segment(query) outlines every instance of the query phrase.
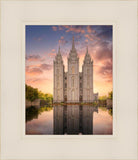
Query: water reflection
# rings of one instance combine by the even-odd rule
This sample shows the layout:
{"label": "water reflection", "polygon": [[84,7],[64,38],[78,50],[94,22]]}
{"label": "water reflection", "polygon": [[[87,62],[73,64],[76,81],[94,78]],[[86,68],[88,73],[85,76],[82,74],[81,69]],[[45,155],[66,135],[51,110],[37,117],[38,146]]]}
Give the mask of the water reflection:
{"label": "water reflection", "polygon": [[107,135],[112,134],[112,118],[111,111],[109,110],[105,107],[97,107],[86,105],[80,105],[82,106],[76,105],[68,105],[66,106],[59,105],[55,106],[47,106],[39,108],[31,107],[26,109],[26,134],[33,135],[46,135],[53,134],[57,135],[70,134],[77,134],[75,135],[82,134],[92,134],[97,135],[101,134]]}
{"label": "water reflection", "polygon": [[98,112],[98,107],[91,106],[85,105],[81,106],[77,105],[70,105],[66,106],[58,105],[59,106],[54,106],[54,134],[93,134],[93,114],[94,112]]}
{"label": "water reflection", "polygon": [[50,111],[54,108],[51,106],[46,106],[38,108],[34,107],[36,106],[32,106],[28,108],[26,108],[26,122],[29,121],[33,120],[34,119],[38,119],[38,117],[42,112],[46,111]]}

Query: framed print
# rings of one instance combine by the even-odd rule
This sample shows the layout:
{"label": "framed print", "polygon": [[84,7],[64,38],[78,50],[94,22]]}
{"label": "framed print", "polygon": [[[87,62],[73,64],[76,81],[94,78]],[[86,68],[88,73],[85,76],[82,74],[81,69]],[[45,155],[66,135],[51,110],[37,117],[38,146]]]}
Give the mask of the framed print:
{"label": "framed print", "polygon": [[51,0],[35,1],[9,1],[3,0],[1,3],[1,100],[1,159],[9,160],[10,159],[102,159],[137,159],[137,1],[96,1],[92,0],[84,1],[57,1]]}
{"label": "framed print", "polygon": [[[79,135],[90,135],[112,135],[112,119],[113,115],[112,110],[113,110],[112,103],[112,51],[112,25],[58,25],[54,26],[48,25],[25,25],[26,53],[26,77],[26,127],[25,134],[30,135]],[[100,92],[98,93],[94,93],[94,89]],[[58,45],[58,51],[55,49]],[[44,118],[47,117],[47,120]]]}

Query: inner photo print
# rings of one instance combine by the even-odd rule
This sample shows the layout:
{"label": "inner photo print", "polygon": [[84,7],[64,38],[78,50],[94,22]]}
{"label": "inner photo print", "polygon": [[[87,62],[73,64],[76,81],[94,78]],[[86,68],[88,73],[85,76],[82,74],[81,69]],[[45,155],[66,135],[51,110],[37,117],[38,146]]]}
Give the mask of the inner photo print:
{"label": "inner photo print", "polygon": [[113,60],[112,56],[113,44],[112,40],[113,26],[111,25],[26,25],[25,28],[26,68],[26,79],[25,84],[26,96],[26,105],[25,109],[26,125],[25,135],[112,135],[113,127],[113,94],[112,71]]}

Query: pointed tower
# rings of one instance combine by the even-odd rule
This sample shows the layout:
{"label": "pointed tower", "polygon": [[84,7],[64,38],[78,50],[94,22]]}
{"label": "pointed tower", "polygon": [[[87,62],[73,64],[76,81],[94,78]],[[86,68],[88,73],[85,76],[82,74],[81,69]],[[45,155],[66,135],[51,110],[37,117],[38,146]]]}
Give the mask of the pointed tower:
{"label": "pointed tower", "polygon": [[70,51],[68,59],[68,65],[67,80],[67,102],[79,102],[79,60],[75,46],[74,38],[73,36],[72,45],[72,49]]}
{"label": "pointed tower", "polygon": [[87,46],[85,57],[83,63],[82,69],[83,79],[83,102],[92,102],[94,100],[93,89],[93,61],[92,61],[90,56],[88,52],[88,48]]}
{"label": "pointed tower", "polygon": [[54,78],[54,89],[53,87],[54,91],[54,95],[53,100],[55,102],[63,102],[64,100],[64,88],[63,84],[64,72],[64,66],[60,50],[60,46],[57,54],[53,63],[54,63],[54,76],[53,74]]}

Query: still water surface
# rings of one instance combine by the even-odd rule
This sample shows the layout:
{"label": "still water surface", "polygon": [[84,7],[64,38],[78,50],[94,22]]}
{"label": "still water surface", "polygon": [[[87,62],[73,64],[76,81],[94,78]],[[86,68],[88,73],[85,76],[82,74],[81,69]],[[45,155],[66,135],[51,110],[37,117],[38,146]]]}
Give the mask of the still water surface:
{"label": "still water surface", "polygon": [[96,107],[83,105],[83,106],[76,105],[72,105],[64,106],[58,105],[60,106],[55,106],[49,109],[45,110],[41,109],[37,109],[38,111],[33,110],[33,111],[27,120],[26,125],[26,134],[29,135],[49,135],[56,134],[60,135],[67,134],[83,134],[88,135],[86,134],[103,135],[111,135],[112,133],[112,116],[109,111],[106,107]]}

